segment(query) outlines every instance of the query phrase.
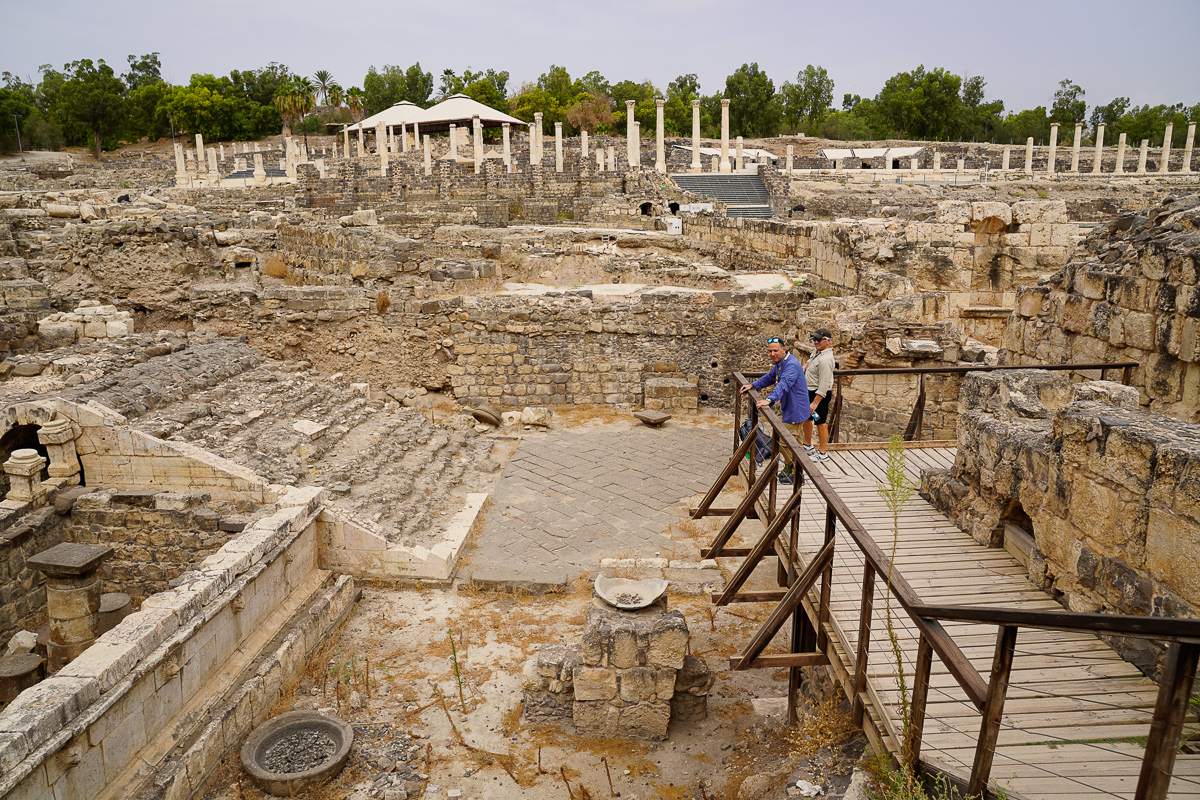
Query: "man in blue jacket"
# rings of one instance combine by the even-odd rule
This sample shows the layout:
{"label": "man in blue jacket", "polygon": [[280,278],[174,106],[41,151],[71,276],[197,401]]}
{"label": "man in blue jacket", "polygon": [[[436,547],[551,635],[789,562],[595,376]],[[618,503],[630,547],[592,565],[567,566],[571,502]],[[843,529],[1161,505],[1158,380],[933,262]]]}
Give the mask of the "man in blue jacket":
{"label": "man in blue jacket", "polygon": [[[774,389],[764,398],[757,401],[756,406],[760,408],[778,403],[780,417],[788,429],[799,442],[803,434],[802,425],[811,416],[808,388],[803,369],[797,358],[785,350],[780,338],[774,337],[768,339],[768,355],[774,365],[768,373],[750,384],[757,392],[774,383]],[[788,466],[784,474],[789,479],[792,475],[792,453],[785,445],[781,449]],[[743,386],[741,392],[746,393],[750,388]]]}

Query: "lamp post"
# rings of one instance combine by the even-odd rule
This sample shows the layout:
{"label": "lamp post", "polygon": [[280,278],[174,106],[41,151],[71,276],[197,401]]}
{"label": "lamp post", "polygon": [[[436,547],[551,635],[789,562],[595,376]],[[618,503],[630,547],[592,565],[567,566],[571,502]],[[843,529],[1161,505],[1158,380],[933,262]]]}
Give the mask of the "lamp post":
{"label": "lamp post", "polygon": [[23,147],[20,136],[18,114],[14,112],[13,117],[16,130],[21,161],[25,162],[23,151]]}

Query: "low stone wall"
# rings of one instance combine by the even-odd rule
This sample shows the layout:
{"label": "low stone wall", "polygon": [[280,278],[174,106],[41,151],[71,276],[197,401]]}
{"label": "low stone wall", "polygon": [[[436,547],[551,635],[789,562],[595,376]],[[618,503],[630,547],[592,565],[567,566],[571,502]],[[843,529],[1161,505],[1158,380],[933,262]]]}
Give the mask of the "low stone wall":
{"label": "low stone wall", "polygon": [[0,533],[0,642],[7,642],[18,630],[37,631],[48,622],[46,615],[46,591],[43,573],[26,566],[27,559],[69,539],[68,527],[52,505],[21,517],[18,523]]}
{"label": "low stone wall", "polygon": [[[302,489],[283,494],[278,510],[205,560],[173,590],[155,595],[60,671],[20,695],[0,713],[0,794],[15,793],[31,798],[128,796],[134,774],[145,775],[147,765],[166,768],[152,780],[169,796],[189,796],[222,754],[235,747],[276,701],[282,686],[304,663],[309,652],[342,620],[350,604],[351,582],[347,578],[333,595],[317,597],[329,574],[318,570],[315,517],[320,514],[323,490]],[[259,651],[298,613],[298,627],[262,659]],[[164,761],[174,748],[186,757],[166,766]]]}
{"label": "low stone wall", "polygon": [[[1048,372],[1022,370],[970,375],[962,385],[957,460],[952,471],[924,473],[921,492],[982,544],[1014,548],[1028,564],[1031,578],[1073,611],[1193,617],[1200,608],[1200,567],[1196,546],[1200,533],[1200,427],[1138,409],[1135,390],[1109,382],[1072,383],[1065,377]],[[1144,639],[1115,640],[1118,651],[1149,674],[1155,672],[1162,648]]]}

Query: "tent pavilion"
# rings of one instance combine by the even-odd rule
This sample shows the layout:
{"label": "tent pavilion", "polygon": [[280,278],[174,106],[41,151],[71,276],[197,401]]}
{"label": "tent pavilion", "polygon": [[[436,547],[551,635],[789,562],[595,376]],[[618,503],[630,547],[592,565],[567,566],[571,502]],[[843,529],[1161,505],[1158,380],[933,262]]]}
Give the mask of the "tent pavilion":
{"label": "tent pavilion", "polygon": [[359,122],[350,125],[345,129],[352,132],[360,130],[372,130],[381,122],[388,128],[397,127],[402,124],[410,124],[415,117],[425,111],[411,101],[401,101],[384,110],[364,119]]}
{"label": "tent pavilion", "polygon": [[403,101],[348,127],[347,131],[371,130],[381,123],[387,128],[417,124],[422,132],[446,132],[451,124],[461,127],[469,126],[473,117],[478,116],[483,127],[498,127],[505,123],[526,126],[531,124],[491,108],[465,95],[455,94],[428,109],[423,109],[408,101]]}

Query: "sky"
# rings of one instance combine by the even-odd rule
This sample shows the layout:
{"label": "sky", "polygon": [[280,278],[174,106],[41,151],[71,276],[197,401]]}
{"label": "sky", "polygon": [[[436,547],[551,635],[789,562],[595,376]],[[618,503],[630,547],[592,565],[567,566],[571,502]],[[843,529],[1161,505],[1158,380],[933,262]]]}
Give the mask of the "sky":
{"label": "sky", "polygon": [[194,72],[222,75],[278,62],[305,76],[326,68],[343,87],[360,86],[369,66],[419,64],[437,80],[443,69],[508,70],[510,93],[556,64],[576,78],[596,69],[611,82],[649,80],[662,90],[679,74],[697,73],[704,95],[723,91],[725,77],[745,63],[755,62],[780,86],[810,64],[824,67],[833,80],[835,108],[845,93],[874,96],[890,76],[921,66],[985,78],[987,100],[1003,99],[1006,112],[1052,104],[1058,82],[1067,77],[1083,88],[1089,107],[1126,95],[1135,104],[1200,104],[1200,0],[1161,0],[1145,5],[1105,0],[1013,0],[983,3],[967,0],[903,3],[862,0],[852,3],[764,0],[719,3],[712,0],[594,0],[590,2],[511,0],[361,0],[320,3],[274,0],[207,0],[197,3],[156,0],[59,0],[51,6],[20,0],[0,0],[0,69],[36,81],[42,63],[58,68],[79,58],[103,59],[120,74],[127,70],[127,56],[159,52],[164,79],[185,85]]}

